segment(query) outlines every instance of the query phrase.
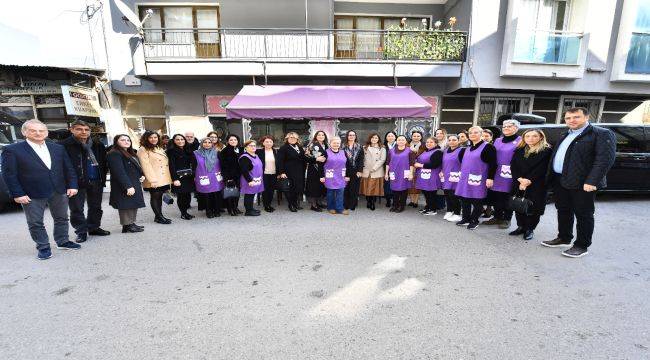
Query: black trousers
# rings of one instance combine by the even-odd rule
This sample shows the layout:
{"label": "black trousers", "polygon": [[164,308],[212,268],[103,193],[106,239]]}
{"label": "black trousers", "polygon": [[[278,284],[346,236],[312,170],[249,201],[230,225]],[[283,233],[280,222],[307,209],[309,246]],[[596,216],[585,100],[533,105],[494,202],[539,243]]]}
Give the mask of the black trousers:
{"label": "black trousers", "polygon": [[162,199],[163,193],[167,190],[159,190],[151,189],[149,190],[150,194],[150,205],[155,216],[158,217],[163,217],[162,210]]}
{"label": "black trousers", "polygon": [[220,212],[222,205],[222,191],[216,191],[218,192],[207,193],[203,194],[199,193],[199,197],[203,199],[205,206],[206,213],[211,213],[215,214]]}
{"label": "black trousers", "polygon": [[587,249],[592,243],[592,237],[594,229],[595,196],[595,192],[586,192],[581,189],[567,189],[560,185],[560,177],[556,177],[554,180],[553,190],[554,194],[555,206],[557,210],[558,226],[558,237],[566,241],[573,239],[573,232],[574,218],[576,223],[576,239],[573,245]]}
{"label": "black trousers", "polygon": [[511,220],[513,214],[512,210],[507,209],[508,200],[510,196],[510,193],[500,192],[496,191],[488,190],[488,204],[493,206],[494,210],[494,215],[497,219],[509,221]]}
{"label": "black trousers", "polygon": [[277,174],[264,174],[263,177],[264,189],[262,197],[263,204],[265,208],[271,206],[276,186],[277,180]]}
{"label": "black trousers", "polygon": [[231,210],[235,210],[238,208],[239,198],[240,197],[237,197],[233,198],[229,198],[224,200],[226,204],[227,209]]}
{"label": "black trousers", "polygon": [[526,230],[533,230],[536,228],[540,221],[540,215],[527,215],[518,213],[514,213],[517,221],[517,226],[522,228]]}
{"label": "black trousers", "polygon": [[[85,234],[93,230],[100,228],[103,213],[102,206],[102,199],[103,187],[101,183],[97,182],[89,182],[84,189],[79,189],[78,193],[69,199],[70,217],[70,222],[74,229],[77,235]],[[87,216],[85,213],[85,206],[86,202],[88,207]]]}
{"label": "black trousers", "polygon": [[392,199],[393,197],[393,193],[391,188],[390,187],[390,183],[388,180],[384,180],[384,198],[388,201]]}
{"label": "black trousers", "polygon": [[350,179],[345,188],[344,193],[344,209],[355,209],[358,205],[358,199],[360,188],[360,178],[354,173],[349,176]]}
{"label": "black trousers", "polygon": [[177,205],[181,213],[181,214],[185,214],[189,208],[190,206],[191,199],[192,193],[178,193],[176,194],[177,198]]}
{"label": "black trousers", "polygon": [[481,214],[483,210],[483,205],[486,199],[461,198],[462,210],[462,216],[463,220],[471,222],[478,222]]}
{"label": "black trousers", "polygon": [[456,195],[454,190],[444,190],[447,207],[447,212],[452,212],[456,215],[460,215],[461,213],[461,202],[460,198]]}
{"label": "black trousers", "polygon": [[436,198],[436,190],[430,191],[425,191],[423,190],[422,192],[424,196],[425,200],[425,209],[433,211],[437,211],[437,206],[435,196]]}
{"label": "black trousers", "polygon": [[[298,199],[301,199],[303,194],[300,192],[290,191],[286,191],[288,192],[284,192],[284,194],[287,200],[288,206],[292,206],[297,207],[298,205]],[[316,198],[311,198],[314,199]]]}
{"label": "black trousers", "polygon": [[255,210],[254,207],[254,200],[255,194],[244,194],[244,202],[245,210],[248,211]]}
{"label": "black trousers", "polygon": [[406,206],[406,202],[408,194],[408,190],[403,190],[401,191],[392,191],[393,197],[393,205],[392,203],[393,208],[403,208]]}

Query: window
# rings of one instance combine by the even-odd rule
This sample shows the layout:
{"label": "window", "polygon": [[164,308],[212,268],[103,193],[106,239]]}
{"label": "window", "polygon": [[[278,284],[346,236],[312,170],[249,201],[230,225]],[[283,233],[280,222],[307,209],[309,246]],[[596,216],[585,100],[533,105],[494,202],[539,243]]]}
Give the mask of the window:
{"label": "window", "polygon": [[[337,15],[334,22],[336,30],[360,30],[354,32],[336,31],[335,43],[336,57],[341,58],[366,59],[383,59],[383,36],[381,30],[385,30],[401,24],[401,17],[356,16],[341,15]],[[406,26],[410,29],[427,29],[429,25],[429,18],[422,18],[406,17]]]}
{"label": "window", "polygon": [[252,120],[250,123],[250,139],[258,141],[262,136],[269,135],[273,137],[275,147],[281,146],[284,142],[284,138],[287,133],[292,131],[298,133],[302,140],[308,139],[309,135],[309,124],[308,120],[279,119],[275,120]]}
{"label": "window", "polygon": [[626,63],[626,73],[643,74],[650,74],[650,0],[638,0],[638,9],[636,19]]}
{"label": "window", "polygon": [[382,141],[386,132],[396,130],[395,119],[340,119],[338,126],[338,134],[344,140],[346,132],[353,129],[357,135],[358,142],[364,145],[369,135],[369,134],[375,132],[379,134]]}
{"label": "window", "polygon": [[626,126],[612,126],[607,128],[615,133],[617,144],[617,152],[626,153],[641,153],[645,151],[644,141],[645,143],[644,134],[644,130],[643,126],[634,126],[630,127]]}
{"label": "window", "polygon": [[488,96],[480,96],[479,108],[476,125],[482,126],[495,125],[499,116],[511,113],[530,113],[533,96]]}
{"label": "window", "polygon": [[561,99],[561,108],[558,115],[558,122],[563,122],[563,117],[566,110],[573,107],[583,107],[589,110],[590,117],[590,121],[595,122],[599,122],[601,117],[602,107],[604,104],[604,97],[598,98],[570,97],[565,97],[564,95]]}

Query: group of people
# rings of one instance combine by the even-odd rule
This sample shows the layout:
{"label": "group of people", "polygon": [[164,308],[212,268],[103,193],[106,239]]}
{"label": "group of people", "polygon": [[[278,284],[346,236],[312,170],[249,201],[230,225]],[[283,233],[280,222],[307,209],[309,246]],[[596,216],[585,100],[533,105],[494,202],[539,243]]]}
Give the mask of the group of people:
{"label": "group of people", "polygon": [[[48,235],[43,225],[44,207],[49,204],[54,221],[54,239],[60,249],[76,249],[90,236],[102,236],[111,234],[100,227],[102,192],[110,172],[110,205],[118,210],[123,233],[141,232],[145,227],[135,223],[138,209],[145,207],[144,191],[148,192],[155,223],[169,224],[173,221],[163,215],[162,202],[172,203],[174,193],[181,220],[195,218],[189,212],[192,196],[196,197],[199,211],[204,211],[207,218],[219,217],[226,212],[231,216],[240,216],[239,199],[243,193],[244,216],[259,216],[261,212],[255,206],[255,196],[260,195],[265,212],[274,212],[272,202],[276,193],[285,198],[291,212],[302,210],[301,201],[305,195],[312,211],[348,215],[357,208],[360,194],[366,197],[366,208],[373,211],[382,197],[390,212],[401,213],[408,207],[418,208],[418,198],[422,193],[425,204],[420,213],[426,216],[445,210],[444,219],[471,230],[479,226],[481,217],[489,207],[494,217],[481,223],[508,229],[513,213],[510,204],[515,197],[529,200],[525,213],[515,213],[517,228],[508,234],[530,240],[544,212],[548,190],[552,189],[558,214],[558,237],[541,243],[547,247],[573,246],[562,253],[570,258],[586,255],[593,234],[595,190],[604,187],[605,175],[614,162],[616,140],[611,131],[591,126],[586,108],[573,108],[566,112],[565,121],[569,129],[554,149],[549,145],[542,129],[529,129],[519,135],[519,121],[504,120],[501,136],[494,140],[491,132],[476,125],[458,134],[449,134],[442,128],[426,139],[416,130],[408,136],[389,132],[382,137],[372,132],[362,144],[352,129],[343,137],[328,138],[325,132],[317,131],[307,146],[302,146],[298,133],[288,132],[279,148],[270,135],[242,143],[237,135],[227,135],[224,145],[214,131],[199,141],[192,132],[172,135],[165,147],[159,133],[146,131],[139,140],[139,150],[134,150],[131,137],[124,134],[116,135],[109,149],[91,139],[89,125],[81,120],[70,125],[71,136],[58,144],[46,142],[47,127],[35,119],[22,125],[26,141],[6,147],[2,159],[3,175],[13,198],[23,206],[32,238],[37,245],[39,259],[51,257]],[[68,239],[68,207],[77,239],[73,242]],[[572,243],[574,218],[577,222],[577,239]]]}

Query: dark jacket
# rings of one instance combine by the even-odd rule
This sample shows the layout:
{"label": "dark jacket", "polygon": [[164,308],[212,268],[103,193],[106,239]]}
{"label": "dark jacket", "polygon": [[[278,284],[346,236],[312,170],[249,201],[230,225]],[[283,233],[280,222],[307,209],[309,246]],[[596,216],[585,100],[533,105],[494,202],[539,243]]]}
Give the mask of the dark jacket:
{"label": "dark jacket", "polygon": [[188,149],[192,152],[198,149],[200,146],[199,140],[196,137],[193,142],[186,145]]}
{"label": "dark jacket", "polygon": [[292,187],[292,192],[297,193],[303,193],[305,185],[305,170],[307,158],[306,158],[303,147],[298,144],[298,152],[288,144],[283,144],[278,150],[276,160],[277,175],[286,174],[289,179],[291,179]]}
{"label": "dark jacket", "polygon": [[239,186],[240,177],[239,158],[244,152],[244,150],[242,147],[238,147],[239,152],[237,154],[234,147],[227,145],[223,150],[219,152],[219,159],[221,166],[222,173],[225,181],[234,181],[237,186]]}
{"label": "dark jacket", "polygon": [[173,181],[179,180],[182,184],[178,187],[172,184],[171,189],[173,193],[189,193],[194,191],[194,176],[191,174],[180,178],[177,172],[178,170],[193,169],[195,168],[195,158],[194,154],[187,151],[180,150],[179,148],[173,146],[165,151],[166,152],[169,162],[170,175]]}
{"label": "dark jacket", "polygon": [[346,167],[353,171],[348,173],[350,177],[356,177],[356,172],[363,172],[364,162],[364,158],[365,154],[362,145],[358,144],[359,150],[354,158],[352,156],[348,156],[348,154],[353,155],[345,151],[347,149],[347,143],[340,148],[345,152],[346,156],[347,162],[348,163]]}
{"label": "dark jacket", "polygon": [[[107,154],[107,161],[110,174],[110,183],[111,187],[110,191],[109,204],[116,209],[135,209],[145,207],[142,186],[139,179],[143,174],[142,170],[136,158],[138,157],[128,158],[116,151],[112,151]],[[132,187],[135,189],[135,194],[131,196],[126,195],[127,189]]]}
{"label": "dark jacket", "polygon": [[535,154],[530,154],[526,159],[525,154],[525,148],[517,148],[511,161],[511,170],[513,182],[512,191],[513,194],[521,194],[519,188],[520,182],[516,179],[523,178],[530,180],[531,184],[526,189],[525,193],[525,198],[533,201],[532,214],[537,215],[543,214],[545,209],[547,191],[546,174],[548,166],[553,151],[550,147]]}
{"label": "dark jacket", "polygon": [[[561,185],[567,189],[582,189],[584,184],[587,184],[602,188],[606,187],[606,175],[614,163],[616,154],[616,138],[614,134],[611,130],[594,126],[590,124],[576,137],[567,150],[563,165],[561,180]],[[560,138],[554,149],[548,168],[547,177],[547,181],[551,181],[554,174],[553,167],[553,163],[558,147],[568,134],[568,130]]]}
{"label": "dark jacket", "polygon": [[[256,150],[256,153],[265,168],[266,167],[265,160],[265,155],[266,153],[264,148],[262,148]],[[277,153],[278,153],[277,149],[274,148],[272,149],[276,164],[276,175],[277,173],[277,157],[278,157]]]}
{"label": "dark jacket", "polygon": [[9,145],[4,147],[2,155],[2,175],[12,198],[21,197],[26,195],[34,199],[47,199],[53,194],[65,194],[67,189],[78,189],[77,177],[69,157],[63,146],[49,141],[45,142],[51,156],[51,169],[48,169],[27,141]]}
{"label": "dark jacket", "polygon": [[[317,162],[315,157],[311,155],[305,157],[307,164],[307,170],[305,192],[306,197],[318,198],[326,196],[326,189],[323,183],[320,182],[320,174],[322,170],[323,163]],[[326,144],[315,143],[308,146],[308,152],[316,152],[314,147],[318,148],[317,152],[324,153],[330,147]]]}
{"label": "dark jacket", "polygon": [[[71,161],[77,175],[78,184],[81,189],[85,188],[88,181],[87,164],[89,160],[89,157],[84,147],[71,135],[59,143],[66,149]],[[96,160],[98,164],[99,180],[103,187],[105,187],[107,170],[106,155],[106,148],[101,142],[93,140],[91,148]]]}

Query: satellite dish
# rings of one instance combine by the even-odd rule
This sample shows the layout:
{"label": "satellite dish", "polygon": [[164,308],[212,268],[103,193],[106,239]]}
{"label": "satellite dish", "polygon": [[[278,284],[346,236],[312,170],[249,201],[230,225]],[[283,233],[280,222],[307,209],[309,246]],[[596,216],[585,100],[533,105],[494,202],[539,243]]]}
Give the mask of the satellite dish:
{"label": "satellite dish", "polygon": [[138,30],[142,29],[143,25],[138,16],[134,13],[132,9],[121,0],[114,0],[114,2],[117,7],[120,11]]}

